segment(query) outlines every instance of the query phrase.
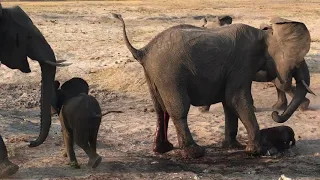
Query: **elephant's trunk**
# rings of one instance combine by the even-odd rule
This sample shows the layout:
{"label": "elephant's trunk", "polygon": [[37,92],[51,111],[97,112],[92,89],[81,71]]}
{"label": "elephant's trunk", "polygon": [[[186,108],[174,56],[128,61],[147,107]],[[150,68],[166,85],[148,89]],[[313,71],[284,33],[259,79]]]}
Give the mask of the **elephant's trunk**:
{"label": "elephant's trunk", "polygon": [[279,116],[278,112],[274,111],[272,114],[272,117],[275,122],[282,123],[286,122],[296,110],[303,101],[304,100],[306,95],[310,88],[308,87],[310,84],[310,76],[308,68],[306,63],[304,61],[298,69],[297,67],[297,71],[295,73],[294,77],[296,81],[296,89],[294,93],[294,96],[292,100],[286,110]]}
{"label": "elephant's trunk", "polygon": [[50,129],[51,123],[51,102],[54,97],[53,98],[54,94],[53,91],[54,87],[53,87],[56,70],[56,67],[44,63],[40,63],[41,69],[42,82],[41,85],[41,101],[40,99],[41,105],[41,116],[40,129],[40,133],[38,137],[35,141],[31,141],[29,147],[35,147],[41,145],[46,139],[48,135]]}

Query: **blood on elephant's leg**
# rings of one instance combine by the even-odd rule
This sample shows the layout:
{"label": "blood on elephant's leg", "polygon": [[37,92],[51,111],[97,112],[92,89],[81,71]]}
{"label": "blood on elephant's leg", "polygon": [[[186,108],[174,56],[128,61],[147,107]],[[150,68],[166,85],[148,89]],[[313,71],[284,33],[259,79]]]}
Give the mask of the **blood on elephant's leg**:
{"label": "blood on elephant's leg", "polygon": [[151,95],[154,105],[157,117],[157,126],[155,138],[154,140],[153,151],[157,153],[165,153],[172,150],[174,148],[173,147],[172,143],[169,142],[167,136],[169,119],[170,117],[167,111],[163,110],[163,109],[161,105],[156,97],[152,91],[151,90]]}

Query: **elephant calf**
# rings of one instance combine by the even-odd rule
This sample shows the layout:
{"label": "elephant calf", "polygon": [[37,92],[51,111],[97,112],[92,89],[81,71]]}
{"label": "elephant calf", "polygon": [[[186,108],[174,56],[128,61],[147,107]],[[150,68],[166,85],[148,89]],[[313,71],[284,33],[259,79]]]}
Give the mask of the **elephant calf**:
{"label": "elephant calf", "polygon": [[295,146],[295,140],[294,136],[295,136],[294,132],[292,128],[288,126],[278,126],[276,127],[266,128],[260,130],[260,137],[262,148],[263,150],[267,151],[267,149],[273,149],[273,151],[268,153],[271,155],[279,152],[283,152],[284,150],[288,149],[292,146]]}
{"label": "elephant calf", "polygon": [[64,142],[65,144],[67,154],[70,160],[70,165],[75,168],[80,168],[76,158],[73,146],[74,142],[85,151],[89,158],[88,166],[95,168],[101,163],[102,159],[96,152],[96,145],[97,137],[102,117],[101,110],[100,106],[97,100],[92,96],[87,94],[88,92],[86,88],[86,82],[80,78],[76,78],[68,81],[62,85],[60,90],[59,87],[60,83],[56,81],[55,93],[57,98],[53,104],[57,105],[53,109],[58,113],[62,129]]}

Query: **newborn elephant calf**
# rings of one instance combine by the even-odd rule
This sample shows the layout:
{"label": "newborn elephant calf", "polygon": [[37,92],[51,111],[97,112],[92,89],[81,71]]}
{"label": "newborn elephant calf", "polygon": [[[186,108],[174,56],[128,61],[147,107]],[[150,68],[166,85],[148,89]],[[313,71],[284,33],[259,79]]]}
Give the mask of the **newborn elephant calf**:
{"label": "newborn elephant calf", "polygon": [[295,136],[293,129],[288,126],[278,126],[276,127],[266,128],[260,130],[260,134],[262,149],[263,151],[267,151],[267,149],[273,149],[273,150],[269,152],[270,153],[266,152],[264,153],[267,154],[272,155],[290,148],[290,147],[295,145],[295,140],[294,136]]}
{"label": "newborn elephant calf", "polygon": [[[69,88],[76,89],[78,83],[71,83],[68,81],[62,85],[61,89],[58,89],[60,83],[56,80],[56,94],[57,99],[55,103],[52,103],[58,105],[54,108],[59,115],[60,120],[67,154],[70,160],[70,165],[75,168],[80,168],[75,155],[73,144],[74,142],[85,151],[89,158],[88,166],[95,168],[101,163],[102,159],[96,152],[96,145],[97,137],[102,117],[101,110],[100,106],[98,102],[93,96],[89,95],[85,91],[84,93],[72,91],[73,90],[68,91],[65,85],[67,82],[74,85]],[[85,84],[78,79],[72,81],[77,81],[83,84]],[[73,94],[70,92],[74,92]]]}

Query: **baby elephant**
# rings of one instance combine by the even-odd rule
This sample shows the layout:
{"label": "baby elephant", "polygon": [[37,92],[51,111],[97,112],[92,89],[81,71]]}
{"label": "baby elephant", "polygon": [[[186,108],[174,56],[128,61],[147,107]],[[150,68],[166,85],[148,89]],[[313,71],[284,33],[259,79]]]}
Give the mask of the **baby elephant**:
{"label": "baby elephant", "polygon": [[278,126],[276,127],[266,128],[260,130],[260,139],[263,151],[265,151],[268,149],[273,149],[273,151],[268,152],[264,152],[264,154],[268,154],[271,155],[279,153],[277,152],[282,152],[287,149],[295,145],[295,140],[294,136],[295,136],[294,132],[292,128],[288,126]]}
{"label": "baby elephant", "polygon": [[74,142],[85,151],[85,152],[89,157],[88,166],[95,168],[101,163],[102,159],[96,152],[96,147],[97,137],[102,117],[101,110],[100,106],[97,100],[93,96],[86,94],[89,92],[77,92],[65,87],[76,89],[78,83],[86,85],[83,81],[78,79],[67,82],[76,86],[66,86],[64,83],[60,89],[59,88],[60,83],[56,81],[55,91],[56,95],[56,102],[52,102],[57,106],[52,108],[58,113],[62,129],[65,146],[67,154],[70,160],[70,165],[75,168],[80,168],[76,158],[73,146]]}

